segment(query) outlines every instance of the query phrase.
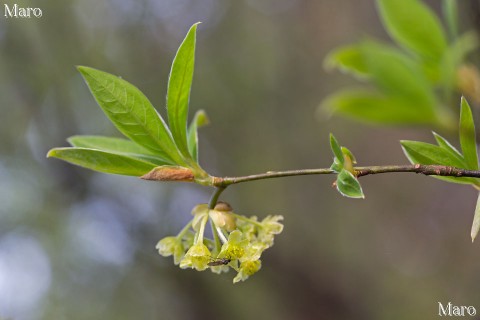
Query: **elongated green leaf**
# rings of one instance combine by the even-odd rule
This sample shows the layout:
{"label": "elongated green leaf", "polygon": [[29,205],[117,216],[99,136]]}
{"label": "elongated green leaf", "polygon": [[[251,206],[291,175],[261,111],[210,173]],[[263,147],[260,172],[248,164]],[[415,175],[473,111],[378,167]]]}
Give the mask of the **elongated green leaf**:
{"label": "elongated green leaf", "polygon": [[462,168],[466,168],[466,163],[463,157],[459,151],[444,138],[438,134],[434,132],[432,132],[436,140],[438,145],[445,150],[453,157],[457,159],[459,163],[462,163]]}
{"label": "elongated green leaf", "polygon": [[[433,165],[438,165],[451,166],[459,168],[463,168],[463,162],[442,147],[427,143],[415,141],[402,140],[401,143],[404,153],[412,164]],[[473,178],[467,178],[445,177],[433,176],[436,178],[450,182],[468,184],[477,184],[478,182]]]}
{"label": "elongated green leaf", "polygon": [[365,61],[362,50],[357,45],[352,45],[339,48],[329,53],[324,62],[325,69],[330,69],[337,68],[344,72],[353,74],[362,78],[368,76],[369,72],[367,66],[365,65]]}
{"label": "elongated green leaf", "polygon": [[476,205],[474,217],[472,225],[471,234],[472,242],[474,241],[477,236],[480,229],[480,192],[479,194]]}
{"label": "elongated green leaf", "polygon": [[460,142],[464,158],[467,164],[467,169],[478,170],[478,159],[476,141],[475,129],[473,117],[470,106],[464,97],[462,97],[461,100],[460,125],[459,123]]}
{"label": "elongated green leaf", "polygon": [[452,156],[450,152],[446,150],[439,146],[423,142],[416,141],[402,140],[401,143],[404,152],[411,162],[415,164],[421,164],[428,165],[435,164],[448,166],[452,166],[456,167],[461,168],[463,163],[456,157]]}
{"label": "elongated green leaf", "polygon": [[208,124],[209,120],[206,114],[203,110],[196,111],[196,113],[189,127],[188,134],[188,146],[190,154],[197,163],[198,161],[198,128]]}
{"label": "elongated green leaf", "polygon": [[441,58],[447,46],[447,42],[445,33],[437,16],[426,6],[420,0],[376,0],[382,21],[386,29],[392,38],[401,45],[419,55],[425,58],[440,61]]}
{"label": "elongated green leaf", "polygon": [[344,162],[344,157],[340,145],[336,139],[333,134],[330,133],[330,143],[331,149],[335,157],[342,166]]}
{"label": "elongated green leaf", "polygon": [[112,152],[133,153],[154,155],[154,153],[129,140],[118,138],[102,136],[88,135],[78,135],[67,138],[67,140],[72,146],[77,147],[90,148],[102,150]]}
{"label": "elongated green leaf", "polygon": [[344,169],[340,171],[337,177],[336,185],[339,192],[344,196],[352,198],[365,198],[360,184],[355,176],[349,171]]}
{"label": "elongated green leaf", "polygon": [[78,67],[97,102],[107,116],[118,129],[122,133],[136,143],[148,149],[162,158],[166,159],[173,163],[181,164],[185,163],[172,138],[171,134],[163,120],[140,90],[126,81],[108,73],[87,67]]}
{"label": "elongated green leaf", "polygon": [[197,24],[194,24],[190,29],[186,37],[180,46],[174,59],[170,73],[167,94],[167,105],[169,125],[174,139],[179,149],[186,158],[191,158],[188,148],[187,137],[187,121],[190,93],[194,69],[194,60]]}
{"label": "elongated green leaf", "polygon": [[364,41],[362,44],[362,49],[364,56],[366,65],[376,84],[388,95],[407,100],[418,108],[434,110],[435,105],[435,98],[430,84],[423,71],[422,67],[419,63],[397,49],[381,43],[373,41]]}
{"label": "elongated green leaf", "polygon": [[143,160],[159,165],[171,164],[168,160],[160,158],[159,156],[129,140],[117,138],[100,136],[72,136],[66,140],[74,147],[94,149],[111,153],[120,154]]}
{"label": "elongated green leaf", "polygon": [[56,148],[49,151],[46,157],[55,157],[73,164],[78,165],[93,170],[106,173],[135,176],[141,176],[151,171],[156,165],[148,162],[123,155],[115,154],[88,148]]}
{"label": "elongated green leaf", "polygon": [[351,118],[371,123],[399,125],[406,124],[432,124],[436,123],[436,117],[431,107],[424,107],[420,104],[413,103],[396,97],[387,96],[383,94],[363,89],[349,89],[337,92],[327,97],[322,103],[320,108],[338,113]]}

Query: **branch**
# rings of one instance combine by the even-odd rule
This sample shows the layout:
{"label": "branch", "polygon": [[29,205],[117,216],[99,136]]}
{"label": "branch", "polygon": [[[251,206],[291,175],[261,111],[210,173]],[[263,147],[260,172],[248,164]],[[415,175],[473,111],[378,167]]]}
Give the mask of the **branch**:
{"label": "branch", "polygon": [[372,174],[387,173],[400,172],[409,172],[418,173],[426,175],[444,176],[457,177],[471,177],[480,178],[480,171],[464,169],[450,166],[438,165],[424,165],[416,164],[414,165],[403,165],[381,166],[359,167],[355,168],[356,175],[357,177],[364,176]]}
{"label": "branch", "polygon": [[[461,177],[471,177],[480,178],[480,171],[463,169],[449,166],[437,165],[424,165],[417,164],[413,165],[400,165],[378,166],[358,167],[354,168],[355,174],[358,177],[375,174],[385,173],[404,172],[420,173],[426,175]],[[236,177],[213,177],[213,185],[216,187],[225,188],[230,185],[244,182],[282,177],[308,175],[327,174],[334,174],[335,172],[329,168],[321,168],[317,169],[290,170],[286,171],[270,171],[265,173]]]}

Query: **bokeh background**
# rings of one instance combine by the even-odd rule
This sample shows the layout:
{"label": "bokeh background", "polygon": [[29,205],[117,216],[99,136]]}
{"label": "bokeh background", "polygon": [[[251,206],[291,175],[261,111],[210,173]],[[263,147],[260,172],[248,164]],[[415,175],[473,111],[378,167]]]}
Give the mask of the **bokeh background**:
{"label": "bokeh background", "polygon": [[[433,141],[429,129],[420,127],[395,128],[371,126],[316,112],[320,101],[329,93],[355,81],[339,72],[326,73],[321,63],[330,50],[368,35],[389,41],[377,15],[374,0],[309,1],[305,0],[18,0],[18,6],[42,8],[42,18],[8,19],[3,16],[3,4],[13,5],[14,1],[3,1],[0,22],[0,319],[437,319],[439,302],[475,306],[480,312],[480,243],[472,244],[469,234],[477,193],[469,187],[449,184],[420,175],[394,174],[364,177],[361,181],[367,198],[362,201],[343,198],[331,186],[334,176],[313,176],[254,182],[231,187],[222,196],[238,213],[263,217],[268,214],[284,214],[285,230],[263,257],[263,269],[246,282],[232,285],[233,273],[219,275],[176,268],[171,259],[159,256],[154,247],[159,239],[177,233],[190,218],[190,210],[196,204],[208,201],[211,189],[189,184],[159,184],[128,177],[99,174],[44,156],[51,147],[66,146],[65,138],[77,134],[120,135],[95,103],[74,65],[89,65],[121,76],[140,88],[164,116],[167,77],[174,54],[190,25],[199,20],[195,73],[190,109],[206,109],[212,123],[200,131],[200,160],[205,169],[213,175],[241,175],[281,169],[328,167],[332,160],[328,144],[328,134],[333,131],[341,143],[349,147],[362,165],[407,164],[398,142],[401,138]],[[463,30],[479,27],[479,0],[461,1],[460,12]],[[440,1],[425,1],[440,14]],[[478,53],[471,61],[479,65]],[[443,133],[456,143],[456,136]]]}

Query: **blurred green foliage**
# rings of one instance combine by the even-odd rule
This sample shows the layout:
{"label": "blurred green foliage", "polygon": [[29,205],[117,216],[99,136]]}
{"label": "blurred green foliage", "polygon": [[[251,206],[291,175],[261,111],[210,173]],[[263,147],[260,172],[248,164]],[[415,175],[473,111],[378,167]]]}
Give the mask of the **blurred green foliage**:
{"label": "blurred green foliage", "polygon": [[[377,0],[376,4],[382,21],[385,28],[398,47],[371,39],[363,40],[354,45],[348,45],[335,50],[329,54],[325,61],[326,68],[336,68],[352,74],[361,80],[373,83],[374,87],[362,89],[344,89],[327,97],[321,105],[328,110],[360,120],[381,124],[399,125],[420,124],[431,126],[447,131],[456,129],[453,102],[454,91],[473,96],[474,99],[478,99],[478,91],[466,88],[472,85],[464,84],[465,75],[460,72],[466,64],[466,59],[479,45],[477,33],[470,31],[458,36],[457,15],[457,2],[444,0],[444,11],[452,39],[447,40],[448,35],[436,14],[420,0]],[[466,80],[472,82],[479,82],[480,78]],[[470,69],[479,70],[471,65]]]}

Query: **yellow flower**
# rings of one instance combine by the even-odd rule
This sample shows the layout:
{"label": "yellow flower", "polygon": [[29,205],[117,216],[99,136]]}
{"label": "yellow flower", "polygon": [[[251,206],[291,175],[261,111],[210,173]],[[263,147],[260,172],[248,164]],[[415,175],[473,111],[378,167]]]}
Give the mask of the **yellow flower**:
{"label": "yellow flower", "polygon": [[229,236],[228,241],[223,245],[221,250],[218,256],[220,258],[225,258],[233,260],[239,259],[243,256],[245,252],[245,248],[249,245],[249,241],[243,238],[241,231],[237,230],[231,232]]}
{"label": "yellow flower", "polygon": [[208,268],[208,264],[211,260],[211,254],[208,248],[203,243],[199,243],[194,245],[188,250],[183,259],[180,263],[180,268],[184,269],[189,267],[194,268],[199,271],[202,271]]}
{"label": "yellow flower", "polygon": [[240,281],[244,281],[249,278],[249,276],[253,275],[255,273],[260,270],[261,266],[261,261],[259,260],[248,260],[248,261],[241,262],[239,271],[237,275],[233,280],[233,283],[236,283]]}

